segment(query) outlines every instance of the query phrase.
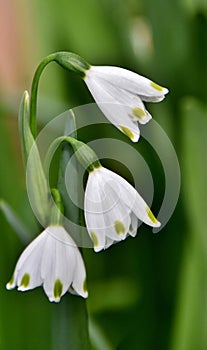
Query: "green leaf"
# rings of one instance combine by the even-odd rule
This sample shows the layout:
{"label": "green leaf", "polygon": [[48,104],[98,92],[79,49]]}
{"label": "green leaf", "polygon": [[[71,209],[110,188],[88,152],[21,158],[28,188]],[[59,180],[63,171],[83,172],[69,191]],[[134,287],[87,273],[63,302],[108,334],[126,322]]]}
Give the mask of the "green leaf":
{"label": "green leaf", "polygon": [[29,95],[27,91],[25,91],[22,98],[20,105],[19,112],[19,127],[20,137],[22,149],[23,157],[25,164],[27,163],[28,157],[34,142],[34,139],[31,133],[29,126]]}
{"label": "green leaf", "polygon": [[205,350],[207,346],[206,328],[207,318],[207,313],[206,296],[207,290],[206,273],[207,275],[206,261],[203,255],[202,246],[195,240],[190,240],[187,244],[179,281],[179,291],[177,300],[177,304],[175,316],[171,350],[191,350],[198,349]]}
{"label": "green leaf", "polygon": [[207,217],[205,214],[207,210],[206,192],[207,166],[206,158],[207,142],[206,132],[207,128],[207,106],[192,98],[186,98],[183,103],[182,107],[183,113],[183,152],[182,156],[183,160],[183,183],[187,212],[192,228],[197,231],[196,236],[201,235],[201,237],[206,243],[206,233]]}
{"label": "green leaf", "polygon": [[207,107],[203,105],[193,98],[186,98],[183,102],[182,107],[183,129],[182,141],[183,143],[183,151],[182,155],[183,163],[183,186],[187,215],[189,226],[189,235],[186,241],[185,253],[182,270],[180,275],[178,301],[175,317],[175,321],[171,350],[190,350],[199,349],[203,350],[207,348],[206,326],[207,322],[207,306],[206,302],[207,286],[207,282],[206,278],[207,272],[207,255],[206,236],[207,218],[206,214],[207,210],[206,192],[207,166],[205,152],[207,148],[207,140],[206,136],[207,124]]}
{"label": "green leaf", "polygon": [[28,194],[32,208],[37,218],[44,227],[47,224],[50,211],[50,192],[45,175],[43,169],[38,149],[31,132],[29,124],[29,96],[27,92],[25,92],[22,99],[20,106],[19,115],[19,125],[23,156],[26,164],[27,186]]}
{"label": "green leaf", "polygon": [[29,239],[31,238],[31,234],[24,224],[18,217],[17,215],[12,209],[9,205],[9,204],[4,201],[5,200],[0,199],[0,209],[3,213],[5,217],[11,226],[17,234],[20,239],[24,244],[28,243]]}
{"label": "green leaf", "polygon": [[53,304],[52,307],[53,311],[52,316],[52,350],[63,350],[67,349],[78,350],[89,350],[90,348],[89,342],[88,325],[88,319],[86,307],[85,300],[78,296],[74,296],[69,294],[62,299],[60,304]]}
{"label": "green leaf", "polygon": [[91,341],[92,345],[94,350],[98,349],[101,350],[114,350],[114,348],[107,338],[103,331],[95,321],[94,319],[90,318],[89,321],[89,329]]}

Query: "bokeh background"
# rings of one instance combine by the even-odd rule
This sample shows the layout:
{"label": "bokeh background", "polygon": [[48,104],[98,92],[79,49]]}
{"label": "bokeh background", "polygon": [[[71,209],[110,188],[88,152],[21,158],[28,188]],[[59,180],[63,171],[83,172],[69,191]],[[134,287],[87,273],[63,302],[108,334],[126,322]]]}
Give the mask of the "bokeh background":
{"label": "bokeh background", "polygon": [[[143,225],[135,239],[129,239],[97,255],[90,249],[84,249],[83,254],[87,265],[89,297],[86,303],[92,349],[103,350],[119,349],[162,350],[207,350],[207,210],[206,195],[207,163],[206,159],[207,139],[207,2],[203,0],[176,0],[172,1],[150,0],[82,0],[76,1],[0,0],[0,190],[1,208],[7,202],[24,224],[32,237],[41,231],[30,208],[25,187],[25,176],[20,147],[17,118],[20,99],[24,90],[29,90],[35,69],[42,58],[55,51],[71,51],[77,53],[93,64],[121,66],[138,72],[169,88],[170,93],[161,104],[148,104],[147,107],[171,139],[178,156],[182,175],[181,193],[175,212],[164,229],[154,236],[151,229]],[[19,255],[25,245],[0,211],[0,350],[19,349],[89,349],[88,340],[85,344],[71,346],[68,339],[73,337],[74,324],[82,338],[86,322],[70,318],[70,314],[79,313],[77,297],[66,295],[59,305],[50,305],[41,288],[25,293],[5,291],[5,285],[9,278]],[[54,63],[48,66],[41,79],[38,115],[40,126],[66,109],[93,101],[83,82],[76,76],[65,71]],[[150,164],[155,182],[155,198],[152,209],[157,213],[163,198],[164,180],[162,171],[144,139],[136,145]],[[126,169],[108,160],[106,165],[128,177]],[[80,131],[80,137],[84,142],[94,138],[94,133]],[[110,130],[111,135],[118,137],[118,131]]]}

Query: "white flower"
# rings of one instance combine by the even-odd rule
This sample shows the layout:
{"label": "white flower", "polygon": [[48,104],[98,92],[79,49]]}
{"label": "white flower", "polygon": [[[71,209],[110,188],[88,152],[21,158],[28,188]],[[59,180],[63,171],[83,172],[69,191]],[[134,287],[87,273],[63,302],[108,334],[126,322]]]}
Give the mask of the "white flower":
{"label": "white flower", "polygon": [[29,290],[42,285],[50,301],[59,302],[61,297],[69,290],[73,295],[74,293],[86,298],[88,295],[86,288],[86,275],[84,263],[81,255],[75,243],[66,231],[62,226],[49,226],[35,239],[28,246],[21,255],[17,263],[12,279],[7,285],[7,289],[12,289],[16,286],[18,286],[18,290],[23,291]]}
{"label": "white flower", "polygon": [[85,195],[84,206],[86,226],[90,236],[94,244],[94,250],[97,252],[108,247],[116,241],[124,240],[128,234],[134,237],[136,235],[138,226],[138,219],[153,227],[159,227],[160,225],[159,221],[155,218],[149,207],[135,189],[125,179],[113,172],[101,166],[89,173],[89,177],[87,182]]}
{"label": "white flower", "polygon": [[99,107],[112,124],[113,124],[130,138],[134,142],[138,141],[140,134],[138,123],[142,124],[146,124],[152,117],[145,108],[143,101],[158,102],[162,101],[168,92],[168,89],[162,87],[150,80],[136,73],[119,67],[105,66],[91,66],[87,71],[86,69],[84,79],[87,86]]}

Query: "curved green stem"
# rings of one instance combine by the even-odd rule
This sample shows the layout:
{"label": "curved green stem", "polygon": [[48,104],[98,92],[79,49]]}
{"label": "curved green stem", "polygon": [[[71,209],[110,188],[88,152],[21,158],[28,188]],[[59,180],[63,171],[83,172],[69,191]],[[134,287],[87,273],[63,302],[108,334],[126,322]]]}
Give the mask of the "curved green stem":
{"label": "curved green stem", "polygon": [[54,204],[55,203],[52,209],[51,222],[51,224],[56,225],[61,225],[62,223],[62,215],[64,211],[63,203],[62,202],[60,193],[58,189],[54,188],[51,189],[52,196],[54,200]]}
{"label": "curved green stem", "polygon": [[37,100],[37,93],[40,77],[44,69],[50,62],[54,61],[61,66],[66,69],[77,73],[83,78],[85,75],[86,70],[90,69],[90,65],[81,57],[80,56],[70,52],[56,52],[54,53],[49,55],[45,58],[42,61],[37,68],[32,83],[31,93],[30,116],[30,127],[34,138],[36,138],[37,130],[36,120]]}
{"label": "curved green stem", "polygon": [[68,136],[61,136],[57,138],[50,144],[45,159],[45,171],[47,172],[49,169],[50,162],[52,158],[54,153],[58,147],[62,142],[68,142],[71,146],[72,147],[76,157],[83,167],[87,169],[88,172],[92,172],[95,168],[99,168],[101,165],[99,160],[95,152],[86,144],[72,137]]}
{"label": "curved green stem", "polygon": [[34,138],[36,138],[37,132],[36,114],[37,108],[37,94],[40,77],[44,69],[50,62],[54,61],[56,57],[56,53],[52,53],[54,54],[49,55],[45,58],[42,61],[37,68],[32,82],[31,93],[30,112],[30,127]]}
{"label": "curved green stem", "polygon": [[57,138],[50,144],[50,145],[47,151],[44,162],[44,168],[46,173],[46,175],[49,170],[50,165],[51,161],[52,158],[56,150],[59,146],[67,137],[68,136],[62,136]]}
{"label": "curved green stem", "polygon": [[69,135],[74,138],[77,139],[77,131],[76,120],[75,115],[72,109],[70,109],[69,112],[69,117],[67,122],[66,125],[64,132],[64,135],[67,136]]}

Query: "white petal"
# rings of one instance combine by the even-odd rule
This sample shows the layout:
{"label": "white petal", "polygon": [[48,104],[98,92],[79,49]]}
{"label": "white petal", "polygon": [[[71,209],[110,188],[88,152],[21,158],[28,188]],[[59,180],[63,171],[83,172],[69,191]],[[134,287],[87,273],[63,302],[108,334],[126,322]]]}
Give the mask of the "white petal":
{"label": "white petal", "polygon": [[130,116],[134,122],[138,122],[141,124],[145,124],[149,122],[152,118],[152,117],[146,109],[140,97],[136,96],[131,101],[131,105],[129,113],[130,113]]}
{"label": "white petal", "polygon": [[[26,260],[18,274],[17,279],[18,290],[20,291],[24,291],[32,289],[41,285],[42,281],[41,277],[39,273],[42,255],[42,250],[40,246],[40,250],[38,249],[34,250],[30,257]],[[29,280],[25,284],[25,278]]]}
{"label": "white petal", "polygon": [[[109,178],[105,183],[106,200],[102,202],[103,206],[103,209],[106,235],[113,240],[117,241],[125,239],[130,225],[130,211],[122,200],[121,195],[121,190],[119,187],[117,190],[117,185]],[[111,208],[108,211],[107,208]]]}
{"label": "white petal", "polygon": [[[11,281],[7,284],[7,288],[10,289],[18,285],[18,290],[23,291],[34,288],[42,284],[45,291],[50,301],[58,302],[63,294],[65,294],[69,289],[72,283],[74,284],[74,288],[78,294],[84,297],[87,297],[87,292],[84,288],[83,282],[86,276],[84,264],[81,256],[76,244],[66,231],[62,226],[50,226],[33,241],[24,251],[20,257],[15,269],[14,276]],[[78,277],[75,275],[77,270]]]}
{"label": "white petal", "polygon": [[84,212],[87,229],[90,236],[93,242],[95,252],[98,252],[103,249],[104,249],[105,245],[105,233],[103,229],[101,229],[105,226],[104,219],[102,213],[102,208],[101,203],[103,196],[102,194],[103,192],[101,187],[99,187],[99,171],[95,170],[89,174],[85,192],[84,203]]}
{"label": "white petal", "polygon": [[[131,219],[130,216],[130,212],[121,199],[121,188],[114,179],[109,176],[111,172],[105,174],[105,170],[103,167],[96,170],[91,174],[89,176],[88,182],[86,187],[85,202],[85,215],[87,228],[95,244],[96,251],[103,249],[106,243],[105,240],[105,236],[115,241],[119,241],[126,238],[127,233],[129,229]],[[100,194],[96,196],[99,198],[99,203],[90,201],[90,212],[88,209],[88,203],[90,196],[90,192],[94,193],[93,180],[96,183],[95,188]],[[99,208],[97,211],[97,207]]]}
{"label": "white petal", "polygon": [[73,282],[72,285],[72,287],[77,294],[85,298],[89,297],[88,296],[88,293],[86,285],[86,276],[85,265],[84,265],[82,257],[78,249],[76,247],[76,263]]}
{"label": "white petal", "polygon": [[84,202],[84,209],[88,212],[94,213],[94,212],[98,213],[102,213],[102,201],[104,200],[105,194],[103,189],[100,185],[100,181],[102,181],[102,178],[100,173],[97,169],[90,173],[89,174],[86,186]]}
{"label": "white petal", "polygon": [[153,227],[158,227],[161,225],[160,224],[154,216],[146,203],[136,190],[130,185],[127,181],[117,174],[105,168],[102,168],[102,170],[103,176],[108,177],[106,176],[113,178],[116,183],[120,185],[121,191],[121,196],[122,200],[126,205],[129,209],[131,211],[136,215],[138,219],[142,220],[145,223]]}
{"label": "white petal", "polygon": [[105,229],[104,231],[105,224],[103,215],[95,213],[87,212],[87,209],[85,209],[85,216],[86,226],[89,234],[93,242],[95,252],[98,252],[105,248],[105,243],[106,239],[105,234]]}
{"label": "white petal", "polygon": [[[140,97],[139,96],[132,93],[119,87],[113,85],[109,82],[98,78],[96,80],[96,84],[98,85],[114,99],[117,110],[118,111],[117,103],[119,103],[122,107],[120,108],[124,109],[126,114],[131,117],[132,121],[136,122],[140,122],[142,124],[146,124],[152,118],[150,114],[146,111],[145,107]],[[108,101],[101,101],[104,102],[110,102],[108,97]],[[103,98],[103,94],[102,93],[101,98]]]}
{"label": "white petal", "polygon": [[84,205],[84,209],[86,224],[89,234],[94,243],[94,250],[99,251],[107,246],[106,239],[108,237],[113,241],[119,241],[126,238],[127,233],[129,229],[131,219],[130,216],[130,212],[121,199],[121,188],[114,179],[109,176],[111,172],[105,174],[105,169],[102,167],[90,173],[86,187]]}
{"label": "white petal", "polygon": [[[113,124],[121,131],[127,135],[133,142],[137,142],[140,136],[140,132],[137,124],[132,121],[129,115],[130,110],[130,106],[118,103],[116,99],[116,95],[109,90],[105,88],[103,84],[97,80],[85,79],[87,85],[91,93],[100,109],[103,113],[109,120]],[[118,97],[118,91],[117,94]]]}
{"label": "white petal", "polygon": [[21,255],[16,266],[16,270],[17,272],[20,270],[27,259],[30,258],[30,257],[37,248],[38,251],[40,246],[41,248],[43,244],[44,246],[45,241],[47,237],[47,233],[45,229],[41,234],[36,237],[26,248]]}
{"label": "white petal", "polygon": [[129,230],[129,235],[132,235],[130,236],[135,237],[137,235],[138,223],[138,219],[134,213],[131,213],[131,222]]}
{"label": "white petal", "polygon": [[99,107],[108,119],[123,133],[133,142],[137,142],[139,140],[140,136],[140,130],[137,122],[134,122],[131,118],[131,108],[123,105],[117,104],[112,104],[100,103]]}
{"label": "white petal", "polygon": [[140,196],[137,191],[136,200],[132,209],[135,215],[142,221],[148,225],[152,227],[160,227],[160,222],[156,219],[148,206],[141,196]]}
{"label": "white petal", "polygon": [[103,167],[98,170],[101,175],[102,179],[101,183],[107,179],[108,184],[109,183],[111,182],[112,186],[114,186],[117,196],[116,202],[120,199],[126,204],[129,209],[129,211],[132,211],[133,206],[136,199],[136,194],[137,192],[134,187],[127,182],[124,178],[112,171],[104,167]]}
{"label": "white petal", "polygon": [[[152,96],[147,96],[139,95],[141,99],[145,102],[152,102],[157,103],[163,101],[163,100],[165,97],[165,95],[158,96],[154,96],[150,97]],[[168,91],[166,88],[167,92],[168,94]]]}
{"label": "white petal", "polygon": [[[48,230],[48,237],[47,246],[45,249],[42,261],[41,270],[41,276],[44,281],[43,286],[45,292],[50,300],[57,302],[60,300],[61,296],[65,294],[73,280],[76,260],[75,258],[74,245],[75,243],[69,239],[69,236],[62,226],[58,227],[50,227]],[[56,289],[59,288],[59,290]]]}
{"label": "white petal", "polygon": [[144,101],[145,99],[156,102],[158,97],[164,99],[164,95],[168,93],[168,89],[162,87],[148,79],[134,72],[119,67],[105,66],[93,66],[87,73],[86,77],[93,79],[99,78],[107,81],[116,86],[131,92],[140,96]]}
{"label": "white petal", "polygon": [[39,266],[41,262],[42,252],[45,242],[46,237],[46,233],[44,232],[38,236],[35,240],[31,242],[21,255],[17,263],[14,274],[13,282],[12,287],[9,282],[6,287],[9,289],[14,288],[17,284],[18,290],[23,291],[31,289],[41,285],[42,281],[39,274]]}
{"label": "white petal", "polygon": [[160,224],[154,216],[146,203],[138,193],[125,179],[113,172],[103,167],[100,167],[92,172],[89,176],[86,188],[86,191],[84,203],[84,209],[86,225],[88,232],[94,243],[94,250],[97,252],[108,247],[115,242],[125,239],[128,234],[134,237],[137,233],[138,219],[151,226],[159,228]]}
{"label": "white petal", "polygon": [[113,244],[117,242],[108,237],[106,237],[106,240],[105,249],[109,248],[112,244]]}

